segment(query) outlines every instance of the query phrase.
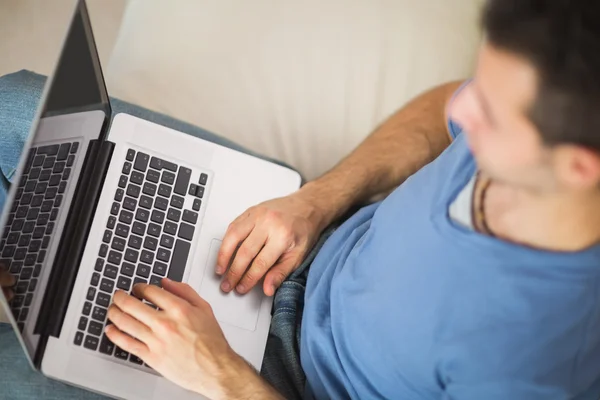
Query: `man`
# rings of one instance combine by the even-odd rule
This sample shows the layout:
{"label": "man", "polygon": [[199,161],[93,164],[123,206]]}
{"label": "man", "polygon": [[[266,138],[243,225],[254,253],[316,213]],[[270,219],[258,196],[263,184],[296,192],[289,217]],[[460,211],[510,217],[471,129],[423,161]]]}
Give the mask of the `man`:
{"label": "man", "polygon": [[[116,294],[108,316],[114,323],[106,333],[115,344],[138,356],[173,382],[212,398],[273,399],[298,395],[304,390],[294,346],[295,330],[277,328],[283,302],[293,311],[302,312],[300,348],[301,365],[306,377],[306,396],[318,398],[485,399],[539,399],[596,398],[600,397],[600,112],[600,6],[591,1],[543,0],[489,0],[482,20],[488,39],[481,49],[476,75],[471,82],[445,84],[420,96],[389,119],[335,169],[288,197],[267,202],[247,211],[230,225],[219,254],[217,272],[224,275],[222,290],[245,293],[264,276],[264,293],[276,296],[274,320],[263,373],[277,387],[277,391],[230,349],[209,307],[189,286],[164,280],[164,291],[152,286],[136,285],[136,292],[165,310],[159,313],[124,293]],[[319,236],[354,207],[397,187],[384,201],[363,207],[322,240]],[[279,342],[280,374],[268,365]],[[306,275],[306,295],[301,296]]]}

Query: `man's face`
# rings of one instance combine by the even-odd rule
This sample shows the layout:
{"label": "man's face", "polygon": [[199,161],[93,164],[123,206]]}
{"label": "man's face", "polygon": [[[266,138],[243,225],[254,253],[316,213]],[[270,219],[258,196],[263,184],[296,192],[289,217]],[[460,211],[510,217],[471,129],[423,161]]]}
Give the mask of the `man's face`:
{"label": "man's face", "polygon": [[511,185],[537,190],[557,190],[557,183],[552,162],[552,151],[543,145],[541,137],[536,128],[526,115],[535,98],[537,89],[537,77],[535,69],[524,59],[486,44],[481,48],[475,79],[457,96],[449,111],[451,117],[463,127],[470,148],[480,169],[493,178]]}

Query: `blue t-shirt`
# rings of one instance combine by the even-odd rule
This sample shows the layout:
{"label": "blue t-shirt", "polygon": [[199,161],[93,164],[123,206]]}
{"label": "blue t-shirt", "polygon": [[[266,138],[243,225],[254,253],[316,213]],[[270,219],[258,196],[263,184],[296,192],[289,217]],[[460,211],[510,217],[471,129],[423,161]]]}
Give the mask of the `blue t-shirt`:
{"label": "blue t-shirt", "polygon": [[364,208],[343,224],[328,240],[313,263],[308,278],[301,332],[301,361],[311,393],[318,399],[457,399],[472,400],[599,399],[600,390],[600,246],[576,253],[562,253],[536,250],[479,234],[451,220],[448,213],[449,206],[477,170],[463,135],[458,135],[452,145],[439,157],[410,178],[382,202]]}

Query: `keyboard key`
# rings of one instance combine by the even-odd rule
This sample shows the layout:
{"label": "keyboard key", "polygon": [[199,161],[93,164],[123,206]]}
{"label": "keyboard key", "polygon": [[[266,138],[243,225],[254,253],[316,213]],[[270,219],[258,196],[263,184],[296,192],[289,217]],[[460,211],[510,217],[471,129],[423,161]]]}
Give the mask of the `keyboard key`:
{"label": "keyboard key", "polygon": [[126,194],[129,196],[134,197],[137,199],[140,195],[141,190],[140,186],[138,186],[134,184],[129,184],[127,188]]}
{"label": "keyboard key", "polygon": [[108,252],[108,246],[105,244],[101,244],[99,254],[100,257],[106,257],[106,256]]}
{"label": "keyboard key", "polygon": [[92,276],[90,284],[95,287],[97,286],[100,280],[100,275],[98,272],[94,272]]}
{"label": "keyboard key", "polygon": [[152,169],[149,169],[146,175],[146,180],[147,180],[154,183],[158,183],[160,179],[160,173]]}
{"label": "keyboard key", "polygon": [[81,345],[83,341],[84,335],[83,333],[78,331],[75,336],[74,343],[76,346],[80,346]]}
{"label": "keyboard key", "polygon": [[[41,272],[41,264],[38,264],[34,266],[33,277],[39,277],[39,276]],[[34,289],[29,289],[32,290]]]}
{"label": "keyboard key", "polygon": [[162,287],[162,278],[158,276],[154,275],[153,274],[150,278],[150,284],[155,286]]}
{"label": "keyboard key", "polygon": [[149,182],[146,182],[143,187],[143,193],[150,196],[155,196],[157,190],[157,186],[156,185]]}
{"label": "keyboard key", "polygon": [[161,261],[168,262],[170,258],[171,254],[171,251],[168,250],[163,248],[159,248],[157,252],[157,259]]}
{"label": "keyboard key", "polygon": [[136,275],[146,278],[148,278],[150,275],[150,266],[142,264],[139,264],[136,273]]}
{"label": "keyboard key", "polygon": [[130,178],[131,182],[132,182],[138,185],[142,185],[144,181],[144,176],[142,173],[135,171],[133,171]]}
{"label": "keyboard key", "polygon": [[29,248],[29,252],[38,252],[40,249],[42,244],[42,240],[38,240],[32,240],[30,243]]}
{"label": "keyboard key", "polygon": [[137,200],[134,199],[130,197],[125,197],[124,201],[123,202],[123,208],[127,209],[128,210],[133,211],[136,209],[137,205]]}
{"label": "keyboard key", "polygon": [[16,219],[13,222],[12,226],[11,224],[11,230],[14,231],[18,231],[22,229],[25,221],[24,219]]}
{"label": "keyboard key", "polygon": [[29,284],[27,281],[19,281],[15,287],[15,293],[18,294],[25,294],[27,291]]}
{"label": "keyboard key", "polygon": [[67,161],[67,166],[70,167],[74,164],[75,158],[75,156],[73,155],[69,155]]}
{"label": "keyboard key", "polygon": [[146,231],[146,225],[140,222],[135,221],[133,225],[132,232],[136,234],[141,236],[145,235]]}
{"label": "keyboard key", "polygon": [[51,170],[47,169],[45,170],[43,170],[40,174],[39,180],[45,182],[45,181],[49,181],[51,174]]}
{"label": "keyboard key", "polygon": [[58,193],[58,188],[56,187],[50,187],[52,188],[48,188],[45,194],[44,199],[48,200],[49,199],[55,199]]}
{"label": "keyboard key", "polygon": [[130,224],[132,223],[133,219],[133,213],[130,212],[125,210],[122,210],[119,216],[119,221],[123,223]]}
{"label": "keyboard key", "polygon": [[139,256],[139,252],[130,248],[128,248],[125,253],[125,260],[130,262],[133,263],[137,263]]}
{"label": "keyboard key", "polygon": [[113,251],[111,250],[108,257],[107,261],[112,264],[116,265],[120,265],[120,264],[122,260],[122,254],[119,252]]}
{"label": "keyboard key", "polygon": [[185,223],[181,223],[179,230],[178,237],[189,240],[191,241],[193,237],[194,231],[194,227],[191,225]]}
{"label": "keyboard key", "polygon": [[191,184],[189,188],[188,194],[194,196],[196,196],[197,191],[199,187],[198,185],[192,184]]}
{"label": "keyboard key", "polygon": [[100,353],[108,355],[112,355],[114,350],[116,346],[111,342],[105,334],[104,333],[100,342],[99,351]]}
{"label": "keyboard key", "polygon": [[161,232],[161,228],[159,225],[152,223],[150,223],[148,229],[148,234],[154,237],[159,237]]}
{"label": "keyboard key", "polygon": [[71,170],[70,168],[66,168],[63,173],[62,175],[62,179],[63,181],[67,181],[70,178]]}
{"label": "keyboard key", "polygon": [[141,365],[143,364],[143,361],[139,358],[131,354],[129,357],[129,361],[136,364]]}
{"label": "keyboard key", "polygon": [[53,156],[57,155],[59,151],[59,146],[57,143],[56,145],[52,145],[42,146],[37,149],[37,154],[43,154]]}
{"label": "keyboard key", "polygon": [[88,316],[90,315],[92,308],[92,303],[87,301],[84,304],[82,312],[83,315]]}
{"label": "keyboard key", "polygon": [[35,157],[32,164],[33,167],[39,167],[43,165],[45,158],[45,156],[43,155],[39,155]]}
{"label": "keyboard key", "polygon": [[59,185],[61,181],[61,175],[57,174],[52,174],[49,181],[49,186],[53,187]]}
{"label": "keyboard key", "polygon": [[198,217],[198,213],[188,210],[184,210],[182,220],[188,222],[192,224],[196,224],[197,222]]}
{"label": "keyboard key", "polygon": [[201,173],[199,180],[199,184],[202,185],[206,185],[208,177],[209,176],[205,173]]}
{"label": "keyboard key", "polygon": [[179,221],[181,217],[181,211],[178,210],[173,208],[169,208],[167,215],[167,219],[171,220],[169,221],[179,222]]}
{"label": "keyboard key", "polygon": [[93,301],[96,293],[96,289],[92,287],[91,286],[88,290],[87,294],[86,299],[90,301]]}
{"label": "keyboard key", "polygon": [[110,243],[112,236],[112,231],[110,230],[105,230],[102,241],[105,243]]}
{"label": "keyboard key", "polygon": [[128,244],[129,246],[135,249],[140,249],[142,246],[142,240],[144,240],[140,237],[135,235],[131,235],[129,239]]}
{"label": "keyboard key", "polygon": [[[25,258],[24,263],[25,266],[34,266],[38,258],[38,254],[33,253],[29,253]],[[43,260],[38,261],[41,262],[43,262]]]}
{"label": "keyboard key", "polygon": [[[20,200],[19,204],[22,205],[29,205],[31,202],[33,195],[32,193],[25,193],[27,194],[23,194]],[[16,202],[15,203],[16,205]]]}
{"label": "keyboard key", "polygon": [[22,307],[24,300],[25,296],[21,295],[15,295],[12,300],[11,302],[11,306],[14,308],[18,308]]}
{"label": "keyboard key", "polygon": [[28,280],[32,277],[33,269],[32,267],[27,267],[22,269],[19,278],[21,280]]}
{"label": "keyboard key", "polygon": [[120,289],[128,292],[130,289],[132,280],[129,278],[125,276],[120,276],[117,282],[117,287]]}
{"label": "keyboard key", "polygon": [[171,187],[164,184],[160,184],[159,186],[158,193],[161,196],[169,198],[171,194]]}
{"label": "keyboard key", "polygon": [[[38,227],[33,230],[33,238],[35,239],[39,239],[43,237],[45,232],[45,228],[42,226]],[[13,225],[14,227],[14,224]]]}
{"label": "keyboard key", "polygon": [[170,185],[173,185],[174,182],[176,177],[174,173],[168,171],[164,171],[161,178],[161,182],[166,183]]}
{"label": "keyboard key", "polygon": [[55,174],[59,174],[63,172],[66,166],[66,162],[57,162],[54,166],[52,170],[53,173]]}
{"label": "keyboard key", "polygon": [[151,209],[152,207],[152,198],[149,197],[145,195],[141,195],[139,203],[140,207],[142,207],[147,209]]}
{"label": "keyboard key", "polygon": [[[15,252],[14,251],[14,256],[13,256],[15,260],[20,260],[18,261],[24,260],[27,254],[27,248],[23,248],[25,247],[21,248],[17,248]],[[8,247],[10,246],[5,246]]]}
{"label": "keyboard key", "polygon": [[126,160],[129,161],[134,161],[136,152],[132,149],[128,149],[126,156]]}
{"label": "keyboard key", "polygon": [[165,214],[164,212],[158,210],[154,210],[152,213],[151,220],[152,221],[158,224],[162,224],[164,222]]}
{"label": "keyboard key", "polygon": [[20,233],[18,232],[10,232],[7,238],[7,240],[6,244],[12,245],[18,243],[20,237]]}
{"label": "keyboard key", "polygon": [[47,249],[50,240],[50,236],[46,235],[43,239],[42,241],[41,248],[43,249]]}
{"label": "keyboard key", "polygon": [[63,193],[65,192],[67,184],[67,182],[64,182],[64,181],[59,184],[58,193],[62,194]]}
{"label": "keyboard key", "polygon": [[174,191],[177,194],[184,196],[186,195],[191,175],[191,170],[188,168],[180,167],[175,184]]}
{"label": "keyboard key", "polygon": [[88,327],[88,333],[89,333],[96,336],[100,336],[102,333],[103,328],[103,324],[100,323],[96,321],[90,321]]}
{"label": "keyboard key", "polygon": [[167,199],[161,197],[157,197],[155,200],[154,207],[158,209],[163,211],[167,210],[168,206],[169,203]]}
{"label": "keyboard key", "polygon": [[53,205],[53,201],[49,200],[47,200],[42,203],[41,212],[50,212],[52,209]]}
{"label": "keyboard key", "polygon": [[124,251],[126,244],[126,243],[125,239],[117,237],[114,237],[112,243],[111,248],[118,251]]}
{"label": "keyboard key", "polygon": [[90,335],[86,335],[84,345],[85,348],[91,350],[96,351],[98,346],[99,340],[97,337]]}
{"label": "keyboard key", "polygon": [[148,222],[149,218],[149,211],[141,208],[137,210],[135,218],[136,218],[136,220],[144,222]]}
{"label": "keyboard key", "polygon": [[176,195],[173,195],[173,196],[171,199],[170,205],[179,209],[182,209],[184,204],[184,198],[180,196]]}
{"label": "keyboard key", "polygon": [[144,248],[147,249],[154,251],[157,248],[158,244],[158,240],[152,237],[149,236],[145,238],[144,243]]}
{"label": "keyboard key", "polygon": [[108,294],[101,292],[99,292],[97,297],[96,300],[96,304],[104,307],[108,307],[110,303],[110,298],[112,297]]}
{"label": "keyboard key", "polygon": [[21,235],[18,244],[19,246],[23,246],[25,247],[29,245],[32,236],[28,234],[23,234],[25,235]]}
{"label": "keyboard key", "polygon": [[124,190],[119,188],[116,192],[115,195],[114,200],[118,202],[121,202],[123,199],[124,194]]}
{"label": "keyboard key", "polygon": [[120,207],[119,203],[115,202],[112,205],[110,213],[113,215],[118,215]]}
{"label": "keyboard key", "polygon": [[115,227],[116,222],[116,218],[114,216],[110,216],[107,223],[107,228],[112,229],[116,228]]}
{"label": "keyboard key", "polygon": [[78,329],[82,330],[86,330],[87,326],[88,318],[81,316],[78,325]]}
{"label": "keyboard key", "polygon": [[168,268],[168,265],[159,261],[156,261],[154,265],[153,272],[152,270],[153,273],[161,276],[165,276],[167,272]]}
{"label": "keyboard key", "polygon": [[162,169],[164,164],[164,160],[161,159],[156,157],[152,157],[150,163],[150,167],[156,169],[160,170]]}
{"label": "keyboard key", "polygon": [[26,206],[22,206],[17,208],[15,216],[17,218],[23,218],[27,216],[28,214],[29,208]]}
{"label": "keyboard key", "polygon": [[118,274],[118,267],[117,267],[113,265],[107,264],[104,270],[104,276],[112,279],[116,279]]}
{"label": "keyboard key", "polygon": [[125,351],[120,348],[115,346],[116,349],[115,352],[114,356],[122,360],[127,360],[129,356],[129,353]]}
{"label": "keyboard key", "polygon": [[45,169],[52,168],[56,162],[56,157],[46,157],[46,158],[44,161],[43,168]]}
{"label": "keyboard key", "polygon": [[132,164],[129,162],[125,162],[122,169],[122,174],[129,175],[130,171],[131,173]]}
{"label": "keyboard key", "polygon": [[33,192],[35,189],[37,185],[37,182],[35,181],[28,181],[23,190],[25,194],[26,193]]}
{"label": "keyboard key", "polygon": [[[36,235],[35,230],[35,222],[37,221],[28,221],[23,225],[22,232],[23,233],[34,233],[33,237],[39,239],[40,237]],[[43,233],[44,230],[43,227],[40,227],[40,231]]]}
{"label": "keyboard key", "polygon": [[126,175],[121,175],[120,179],[119,180],[118,187],[121,188],[125,188],[127,185],[128,179]]}
{"label": "keyboard key", "polygon": [[100,272],[103,270],[104,264],[104,259],[100,258],[97,258],[94,268],[94,270]]}
{"label": "keyboard key", "polygon": [[150,158],[150,156],[142,152],[138,152],[136,158],[135,157],[134,168],[135,170],[145,172],[147,168]]}
{"label": "keyboard key", "polygon": [[28,312],[29,308],[24,308],[22,309],[21,309],[19,318],[17,319],[20,321],[25,321],[28,315]]}
{"label": "keyboard key", "polygon": [[163,234],[161,238],[161,240],[160,245],[166,248],[170,249],[173,247],[174,243],[174,237],[166,234]]}
{"label": "keyboard key", "polygon": [[114,288],[114,281],[109,279],[103,278],[101,282],[100,283],[100,290],[101,290],[108,293],[112,293],[112,292]]}
{"label": "keyboard key", "polygon": [[201,204],[202,203],[200,199],[194,199],[193,206],[192,205],[193,210],[198,211],[200,210]]}
{"label": "keyboard key", "polygon": [[178,239],[176,242],[169,268],[168,278],[175,281],[180,282],[182,281],[188,257],[191,246],[189,242]]}
{"label": "keyboard key", "polygon": [[153,253],[148,251],[149,250],[142,250],[141,254],[140,261],[148,264],[152,264],[154,260],[154,255]]}
{"label": "keyboard key", "polygon": [[27,293],[25,297],[24,304],[24,306],[29,307],[31,305],[33,298],[33,293]]}
{"label": "keyboard key", "polygon": [[[129,230],[130,230],[129,226],[119,223],[118,225],[117,223],[115,234],[123,238],[127,238],[127,237],[129,234]],[[135,223],[134,225],[134,230],[135,228]]]}
{"label": "keyboard key", "polygon": [[135,269],[135,265],[132,264],[124,261],[121,267],[121,274],[131,277],[134,275]]}
{"label": "keyboard key", "polygon": [[43,263],[45,259],[46,252],[45,250],[41,250],[38,254],[37,261],[39,263]]}

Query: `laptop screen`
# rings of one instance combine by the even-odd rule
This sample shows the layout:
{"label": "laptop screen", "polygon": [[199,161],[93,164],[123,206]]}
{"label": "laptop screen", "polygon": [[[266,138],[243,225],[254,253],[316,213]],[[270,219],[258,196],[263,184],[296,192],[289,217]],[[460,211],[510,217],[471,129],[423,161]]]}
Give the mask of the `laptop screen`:
{"label": "laptop screen", "polygon": [[[15,118],[20,117],[18,108],[23,99],[41,98],[29,132],[20,131],[0,132],[0,138],[11,142],[8,147],[16,149],[23,143],[22,150],[13,150],[14,166],[3,164],[0,179],[0,262],[17,280],[8,300],[0,290],[0,300],[5,316],[14,326],[31,360],[37,348],[39,336],[34,333],[44,295],[60,245],[64,226],[68,222],[71,204],[76,196],[79,176],[84,163],[89,142],[101,138],[110,115],[110,107],[85,2],[74,1],[68,20],[57,18],[56,23],[67,26],[53,26],[52,30],[66,32],[66,36],[60,49],[56,47],[54,73],[46,78],[30,71],[29,64],[16,65],[15,74],[0,80],[0,97],[4,93],[1,86],[3,80],[11,83],[15,100],[1,99],[0,104],[9,104]],[[37,10],[32,10],[30,25],[24,24],[23,29],[34,29]],[[29,125],[14,123],[12,127]],[[29,54],[34,61],[38,54]]]}

